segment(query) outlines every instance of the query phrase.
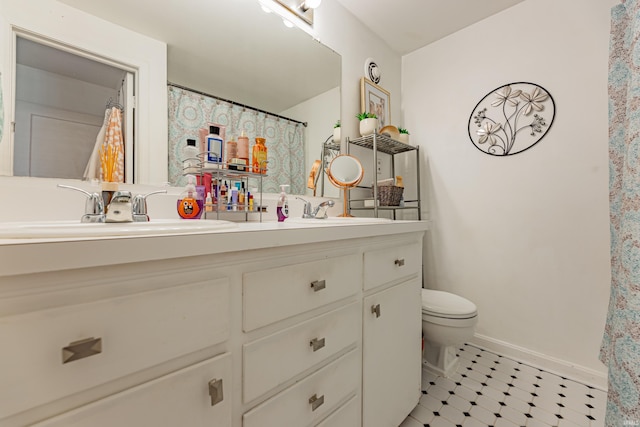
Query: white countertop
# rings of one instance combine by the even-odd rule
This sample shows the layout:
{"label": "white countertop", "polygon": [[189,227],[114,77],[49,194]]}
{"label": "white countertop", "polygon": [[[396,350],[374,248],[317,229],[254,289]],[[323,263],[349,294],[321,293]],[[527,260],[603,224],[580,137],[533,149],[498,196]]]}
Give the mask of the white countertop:
{"label": "white countertop", "polygon": [[200,233],[164,235],[124,236],[63,239],[59,238],[43,239],[0,239],[0,277],[13,275],[138,262],[213,254],[351,239],[427,231],[428,221],[393,221],[382,223],[337,224],[319,220],[315,222],[305,223],[286,222],[251,222],[239,223],[237,228]]}

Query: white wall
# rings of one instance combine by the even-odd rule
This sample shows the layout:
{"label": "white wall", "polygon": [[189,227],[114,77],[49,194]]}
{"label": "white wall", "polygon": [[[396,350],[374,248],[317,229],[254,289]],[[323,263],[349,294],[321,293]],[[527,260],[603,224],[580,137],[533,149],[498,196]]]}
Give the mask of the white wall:
{"label": "white wall", "polygon": [[[321,152],[323,143],[330,137],[332,137],[334,124],[340,119],[339,107],[340,103],[340,87],[337,87],[282,112],[280,114],[286,117],[304,117],[313,118],[305,129],[305,164],[304,171],[310,171],[315,160],[321,160]],[[331,185],[324,174],[324,197],[339,197],[339,189]],[[317,182],[316,195],[321,196],[321,182]],[[307,188],[305,194],[308,196],[313,195],[313,190]],[[305,186],[308,177],[305,176]]]}
{"label": "white wall", "polygon": [[[603,385],[605,370],[597,357],[604,324],[609,292],[608,149],[607,79],[609,12],[614,0],[529,0],[404,57],[402,77],[403,112],[412,140],[423,148],[423,197],[427,197],[433,226],[426,241],[425,271],[427,287],[452,291],[470,299],[479,307],[478,341],[555,364],[557,369],[574,365],[586,379]],[[532,149],[514,156],[498,158],[483,154],[472,145],[467,133],[468,120],[476,103],[488,92],[504,83],[528,81],[541,85],[553,95],[556,105],[556,119],[546,137]]]}

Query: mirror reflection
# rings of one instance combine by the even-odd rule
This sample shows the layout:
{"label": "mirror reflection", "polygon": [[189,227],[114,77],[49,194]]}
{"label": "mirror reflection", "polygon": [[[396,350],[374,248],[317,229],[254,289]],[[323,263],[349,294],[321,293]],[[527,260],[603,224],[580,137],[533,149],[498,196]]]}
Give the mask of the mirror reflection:
{"label": "mirror reflection", "polygon": [[[224,0],[209,2],[187,0],[165,4],[158,8],[157,2],[149,0],[136,1],[114,0],[107,2],[95,0],[61,0],[61,2],[155,39],[166,42],[168,47],[167,75],[169,82],[302,122],[309,123],[304,130],[304,164],[293,167],[288,173],[297,174],[304,184],[314,162],[322,151],[322,144],[332,132],[334,123],[340,118],[340,56],[297,28],[285,28],[280,17],[265,13],[256,0]],[[151,167],[168,169],[167,160],[163,163],[156,161]]]}

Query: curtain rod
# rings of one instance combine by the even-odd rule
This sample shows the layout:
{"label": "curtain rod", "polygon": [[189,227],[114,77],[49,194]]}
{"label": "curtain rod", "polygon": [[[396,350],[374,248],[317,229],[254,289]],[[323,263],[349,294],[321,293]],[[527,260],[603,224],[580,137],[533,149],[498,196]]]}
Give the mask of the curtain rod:
{"label": "curtain rod", "polygon": [[282,119],[299,124],[301,124],[305,127],[308,127],[308,122],[304,122],[293,119],[250,106],[214,95],[193,89],[180,85],[171,82],[167,82],[168,86],[170,86],[185,90],[202,95],[216,99],[223,102],[249,109]]}

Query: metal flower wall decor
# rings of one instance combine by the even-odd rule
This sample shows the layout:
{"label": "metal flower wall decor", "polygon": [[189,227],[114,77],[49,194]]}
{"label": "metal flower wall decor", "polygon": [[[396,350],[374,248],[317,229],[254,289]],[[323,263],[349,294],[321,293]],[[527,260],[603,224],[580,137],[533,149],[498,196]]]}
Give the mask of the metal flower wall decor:
{"label": "metal flower wall decor", "polygon": [[546,134],[549,130],[555,117],[555,104],[549,92],[540,86],[532,83],[518,82],[504,85],[487,94],[475,107],[469,120],[469,137],[476,148],[487,154],[497,156],[506,156],[523,152],[538,143]]}

